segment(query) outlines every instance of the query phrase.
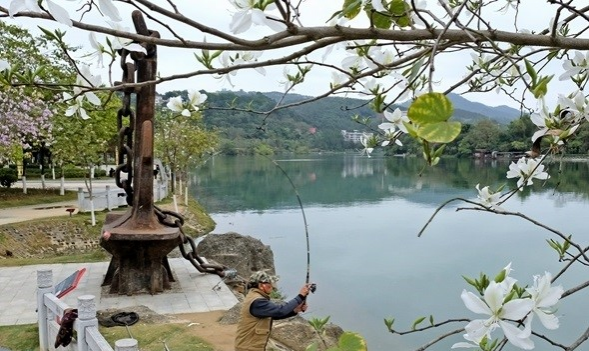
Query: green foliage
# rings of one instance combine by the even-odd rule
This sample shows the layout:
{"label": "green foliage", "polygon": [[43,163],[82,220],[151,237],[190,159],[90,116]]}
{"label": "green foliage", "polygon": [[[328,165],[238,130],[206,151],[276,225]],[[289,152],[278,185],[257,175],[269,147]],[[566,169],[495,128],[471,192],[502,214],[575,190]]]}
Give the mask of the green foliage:
{"label": "green foliage", "polygon": [[338,346],[330,348],[326,351],[364,351],[368,350],[366,342],[364,338],[360,334],[351,332],[344,332],[340,337],[338,341]]}
{"label": "green foliage", "polygon": [[463,276],[463,278],[468,284],[472,286],[478,291],[480,295],[483,295],[485,290],[488,286],[490,282],[489,278],[484,274],[481,271],[479,278],[480,279],[473,279]]}
{"label": "green foliage", "polygon": [[571,244],[572,235],[569,235],[565,241],[564,239],[562,243],[557,241],[553,239],[547,239],[547,242],[551,248],[552,248],[557,252],[559,256],[559,260],[562,261],[568,249],[570,248]]}
{"label": "green foliage", "polygon": [[416,330],[417,326],[421,323],[427,318],[425,317],[420,317],[416,319],[413,323],[411,328],[412,330]]}
{"label": "green foliage", "polygon": [[[54,142],[52,146],[53,158],[57,164],[70,165],[74,165],[87,168],[91,165],[100,165],[103,160],[104,153],[108,150],[113,148],[117,140],[117,112],[121,105],[121,101],[117,95],[111,95],[107,103],[102,108],[88,111],[90,119],[86,120],[74,117],[67,117],[64,115],[59,115],[54,118]],[[107,100],[106,96],[102,94],[101,99]],[[80,177],[84,177],[83,173]]]}
{"label": "green foliage", "polygon": [[274,153],[273,149],[268,145],[264,143],[259,143],[255,148],[255,154],[260,155],[267,155],[265,156],[273,155]]}
{"label": "green foliage", "polygon": [[18,176],[16,170],[9,168],[0,168],[0,186],[7,188],[9,188],[18,180]]}
{"label": "green foliage", "polygon": [[315,318],[315,317],[308,320],[309,323],[318,334],[322,334],[323,333],[325,329],[325,325],[329,322],[330,318],[330,316],[328,316],[324,318]]}

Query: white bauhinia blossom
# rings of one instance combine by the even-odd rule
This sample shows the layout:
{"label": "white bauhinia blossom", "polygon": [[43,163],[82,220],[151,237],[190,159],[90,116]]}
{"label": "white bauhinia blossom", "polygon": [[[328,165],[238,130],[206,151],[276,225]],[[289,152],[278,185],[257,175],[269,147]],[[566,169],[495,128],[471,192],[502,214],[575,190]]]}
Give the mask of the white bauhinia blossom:
{"label": "white bauhinia blossom", "polygon": [[589,121],[589,107],[587,103],[585,96],[582,91],[578,90],[570,98],[559,93],[558,99],[558,103],[564,111],[564,108],[578,117],[579,118],[575,121],[579,123],[581,118],[584,118]]}
{"label": "white bauhinia blossom", "polygon": [[62,7],[58,5],[54,2],[50,0],[46,0],[47,2],[47,7],[49,12],[57,22],[67,25],[71,27],[73,23],[72,22],[70,18],[69,13]]}
{"label": "white bauhinia blossom", "polygon": [[578,75],[589,68],[589,52],[585,54],[578,51],[575,51],[572,59],[568,60],[564,60],[563,65],[565,71],[559,78],[560,81],[564,81],[569,79],[574,76]]}
{"label": "white bauhinia blossom", "polygon": [[507,178],[519,178],[517,182],[517,186],[521,191],[524,185],[529,185],[533,184],[532,178],[534,178],[542,180],[546,180],[550,177],[547,172],[544,171],[544,165],[540,164],[538,160],[530,158],[522,157],[516,163],[512,162],[509,167],[509,171],[507,173]]}
{"label": "white bauhinia blossom", "polygon": [[370,159],[372,153],[374,149],[372,147],[368,147],[368,146],[370,135],[364,134],[363,134],[360,139],[360,141],[363,147],[363,150],[361,151],[361,155],[366,154]]}
{"label": "white bauhinia blossom", "polygon": [[19,12],[24,11],[29,11],[39,13],[43,12],[39,6],[38,1],[34,0],[12,0],[9,6],[9,15],[12,19],[13,16]]}
{"label": "white bauhinia blossom", "polygon": [[409,123],[410,121],[407,115],[402,111],[398,108],[392,112],[385,110],[383,114],[388,122],[386,122],[379,124],[378,128],[385,130],[398,129],[404,133],[408,133],[405,123]]}
{"label": "white bauhinia blossom", "polygon": [[102,68],[104,66],[103,62],[103,58],[104,46],[100,44],[97,40],[94,32],[90,32],[89,37],[89,42],[91,46],[95,51],[85,56],[92,58],[96,58],[98,67]]}
{"label": "white bauhinia blossom", "polygon": [[330,86],[333,88],[338,87],[347,82],[350,78],[346,75],[337,71],[332,71],[331,74],[332,82],[331,80]]}
{"label": "white bauhinia blossom", "polygon": [[230,0],[230,3],[236,7],[238,11],[234,13],[230,25],[230,30],[235,34],[239,34],[246,31],[254,24],[268,27],[277,32],[286,29],[285,25],[277,20],[277,18],[268,16],[264,11],[271,11],[277,8],[272,4],[267,5],[264,10],[255,7],[259,1],[253,0]]}
{"label": "white bauhinia blossom", "polygon": [[531,298],[534,303],[533,311],[538,317],[541,323],[548,329],[557,329],[559,326],[559,320],[554,314],[554,307],[558,302],[565,290],[561,286],[551,287],[552,276],[548,271],[542,276],[534,276],[534,285],[530,288],[525,289],[531,296]]}
{"label": "white bauhinia blossom", "polygon": [[497,203],[500,201],[501,195],[499,192],[492,192],[489,190],[489,186],[485,186],[481,190],[478,183],[475,187],[478,192],[478,196],[477,197],[480,201],[481,205],[492,208],[497,208]]}
{"label": "white bauhinia blossom", "polygon": [[[147,54],[146,48],[137,43],[133,43],[131,39],[123,38],[119,37],[115,37],[110,41],[111,43],[112,49],[117,50],[124,48],[130,51],[139,52]],[[122,32],[128,32],[129,28],[121,25],[120,23],[112,21],[107,21],[108,24],[115,30]]]}
{"label": "white bauhinia blossom", "polygon": [[118,10],[116,6],[114,5],[112,0],[98,0],[98,5],[102,13],[107,16],[113,21],[117,22],[122,21],[122,19]]}
{"label": "white bauhinia blossom", "polygon": [[178,96],[170,98],[167,104],[167,108],[175,112],[180,112],[182,116],[188,117],[191,115],[190,111],[184,107],[184,104],[181,96]]}
{"label": "white bauhinia blossom", "polygon": [[[534,302],[530,299],[513,299],[505,303],[504,302],[506,295],[504,287],[501,283],[491,281],[484,292],[484,300],[470,292],[463,290],[461,297],[466,307],[472,312],[487,315],[487,319],[477,319],[470,322],[465,328],[464,339],[478,345],[482,341],[484,337],[491,339],[491,333],[499,327],[511,344],[517,347],[528,350],[534,348],[534,343],[529,338],[529,330],[521,330],[516,326],[509,322],[509,320],[520,320],[527,316],[534,306]],[[461,347],[470,347],[468,343],[459,343],[454,345],[454,348]]]}
{"label": "white bauhinia blossom", "polygon": [[529,116],[531,120],[539,129],[533,134],[532,138],[532,142],[533,142],[540,137],[546,134],[549,130],[548,125],[553,125],[555,122],[545,106],[543,106],[538,114],[534,113]]}
{"label": "white bauhinia blossom", "polygon": [[63,98],[69,105],[65,112],[65,116],[69,117],[78,114],[84,120],[85,120],[90,118],[87,113],[83,106],[83,95],[79,95],[74,98],[70,93],[64,92],[63,94]]}
{"label": "white bauhinia blossom", "polygon": [[203,104],[207,99],[207,95],[206,94],[202,94],[199,92],[195,90],[189,90],[188,95],[189,99],[189,103],[195,111],[199,111],[199,105]]}

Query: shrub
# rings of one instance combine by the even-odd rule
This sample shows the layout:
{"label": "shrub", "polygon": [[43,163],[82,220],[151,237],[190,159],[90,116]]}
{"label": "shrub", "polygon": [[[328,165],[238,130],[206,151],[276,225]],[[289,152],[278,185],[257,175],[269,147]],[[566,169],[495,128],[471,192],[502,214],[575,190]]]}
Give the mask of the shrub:
{"label": "shrub", "polygon": [[16,170],[8,168],[0,168],[0,186],[4,187],[9,188],[18,180],[18,178]]}

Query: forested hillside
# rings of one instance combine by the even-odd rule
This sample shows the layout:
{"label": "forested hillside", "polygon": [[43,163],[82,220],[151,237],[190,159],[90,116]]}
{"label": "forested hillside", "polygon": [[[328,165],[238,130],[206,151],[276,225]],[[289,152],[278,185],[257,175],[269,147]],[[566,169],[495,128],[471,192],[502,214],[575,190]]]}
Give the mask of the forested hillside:
{"label": "forested hillside", "polygon": [[[343,142],[342,130],[374,131],[383,118],[372,111],[365,100],[342,97],[328,97],[319,100],[297,105],[298,102],[312,99],[311,97],[295,94],[284,95],[278,92],[267,93],[236,91],[220,91],[218,92],[206,92],[208,99],[203,114],[204,123],[208,128],[216,130],[221,138],[221,151],[228,154],[243,153],[254,153],[293,152],[302,153],[314,151],[341,151],[362,148],[357,144]],[[532,131],[529,120],[520,122],[517,110],[505,106],[491,107],[470,101],[458,95],[451,95],[451,99],[455,105],[454,118],[463,123],[463,134],[449,147],[450,153],[468,155],[475,149],[488,148],[505,151],[520,151],[528,149],[528,141],[531,134],[523,135],[515,140],[507,140],[505,133],[510,134],[509,129],[517,128]],[[405,146],[393,148],[392,152],[401,153],[418,151],[419,147],[408,138],[403,140]],[[161,96],[163,103],[172,96],[182,95],[186,99],[187,91],[171,91]],[[370,126],[361,125],[352,119],[355,115],[369,118]],[[290,108],[275,109],[278,101],[281,106],[293,104]]]}

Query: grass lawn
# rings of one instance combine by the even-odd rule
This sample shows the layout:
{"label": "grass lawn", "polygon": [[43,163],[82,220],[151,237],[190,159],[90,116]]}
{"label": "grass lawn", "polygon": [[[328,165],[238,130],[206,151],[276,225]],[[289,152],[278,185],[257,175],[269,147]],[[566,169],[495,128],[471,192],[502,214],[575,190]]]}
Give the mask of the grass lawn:
{"label": "grass lawn", "polygon": [[66,191],[64,196],[59,195],[60,190],[55,188],[39,189],[27,189],[27,194],[23,194],[23,190],[20,188],[0,188],[0,209],[21,206],[26,206],[56,202],[68,201],[73,200],[77,200],[77,192],[73,191]]}
{"label": "grass lawn", "polygon": [[[109,328],[99,327],[101,333],[113,348],[116,341],[121,339],[128,338],[130,332],[133,338],[137,339],[142,351],[160,351],[164,350],[164,340],[169,350],[174,351],[214,351],[213,347],[201,339],[193,335],[192,329],[184,324],[138,324],[129,327],[129,332],[123,327],[117,327]],[[27,324],[29,325],[7,326],[0,326],[0,346],[7,348],[14,351],[35,351],[39,350],[39,344],[38,329],[36,324]],[[54,341],[50,339],[50,343]]]}

